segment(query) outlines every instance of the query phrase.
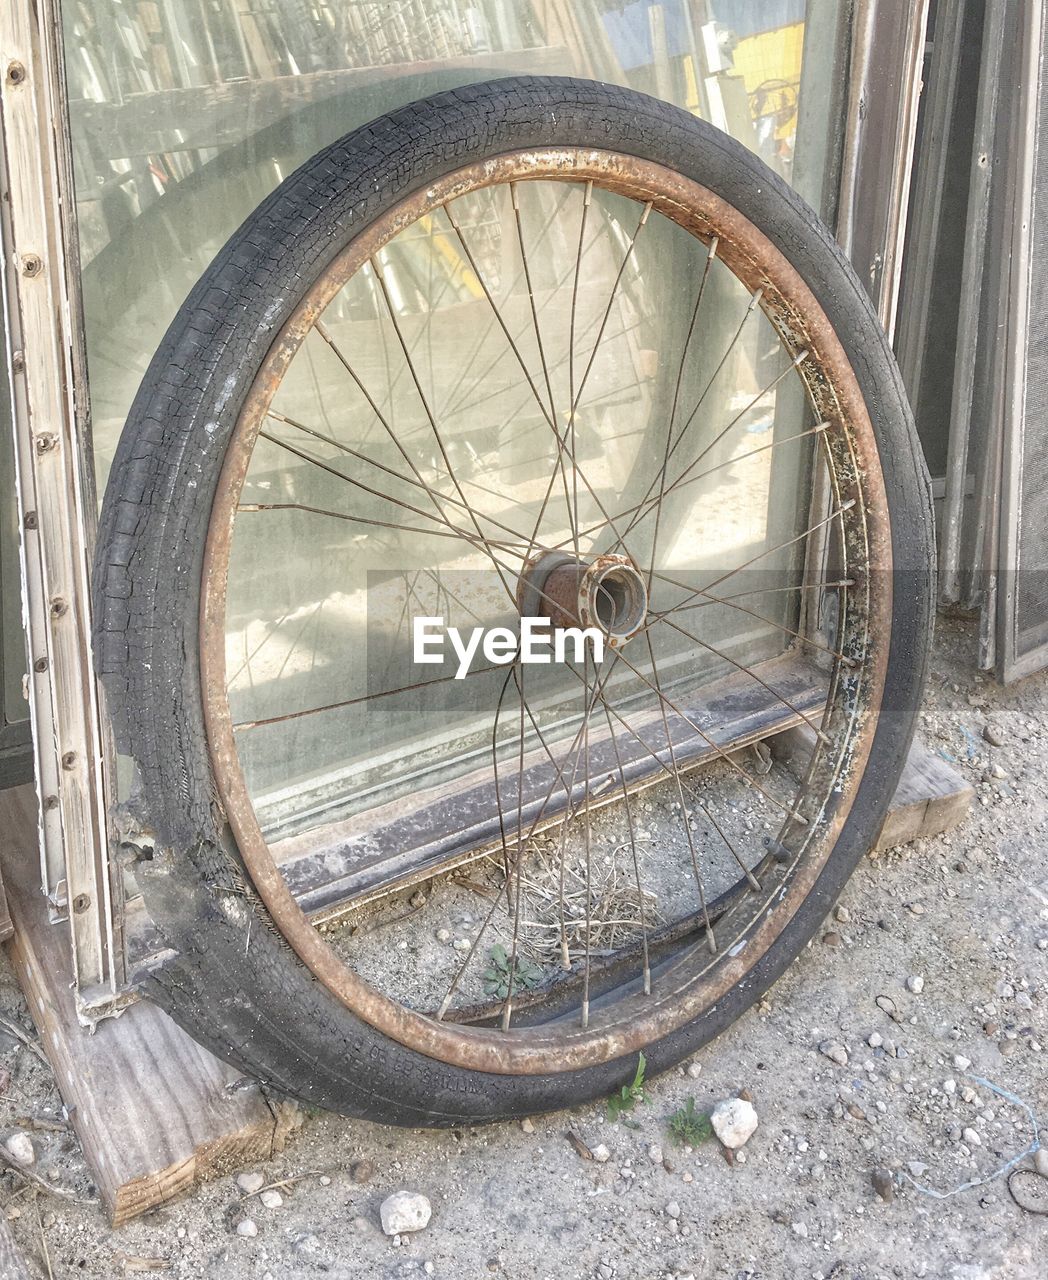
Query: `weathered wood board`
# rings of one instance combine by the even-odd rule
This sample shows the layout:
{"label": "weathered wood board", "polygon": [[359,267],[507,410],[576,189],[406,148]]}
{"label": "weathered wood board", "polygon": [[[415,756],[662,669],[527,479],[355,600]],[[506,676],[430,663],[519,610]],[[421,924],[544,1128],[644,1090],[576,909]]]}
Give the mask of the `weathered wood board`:
{"label": "weathered wood board", "polygon": [[70,987],[71,963],[66,928],[49,924],[38,882],[35,798],[29,787],[0,793],[0,853],[14,927],[10,956],[89,1165],[114,1226],[179,1195],[199,1182],[272,1157],[300,1121],[299,1109],[290,1103],[265,1098],[258,1087],[200,1047],[157,1007],[143,1000],[132,1005],[120,1016],[102,1021],[92,1035],[79,1024]]}
{"label": "weathered wood board", "polygon": [[[874,848],[885,849],[917,839],[940,835],[956,827],[966,816],[974,797],[974,788],[945,760],[934,753],[918,738],[913,742],[901,777]],[[806,765],[815,736],[804,726],[792,728],[770,740],[773,754],[790,768],[795,761],[800,769]]]}

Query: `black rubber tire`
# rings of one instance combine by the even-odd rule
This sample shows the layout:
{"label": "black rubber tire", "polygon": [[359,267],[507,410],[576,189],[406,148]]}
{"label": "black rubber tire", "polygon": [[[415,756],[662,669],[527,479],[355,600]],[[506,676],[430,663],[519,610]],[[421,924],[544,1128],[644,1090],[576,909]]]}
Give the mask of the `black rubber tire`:
{"label": "black rubber tire", "polygon": [[284,943],[238,871],[215,797],[203,726],[196,639],[202,555],[214,491],[229,437],[254,373],[302,294],[351,238],[399,199],[460,165],[520,147],[575,145],[605,147],[661,162],[704,184],[742,212],[775,242],[814,292],[849,356],[875,427],[889,503],[896,582],[888,680],[870,762],[842,834],[815,887],[779,938],[740,984],[699,1019],[645,1051],[652,1074],[675,1064],[727,1027],[778,977],[811,937],[878,829],[904,762],[921,694],[932,616],[933,526],[927,477],[897,367],[865,292],[826,228],[801,200],[751,153],[718,130],[669,105],[624,89],[566,78],[518,78],[465,87],[406,106],[350,134],[312,158],[280,186],[235,234],[186,300],[149,367],[124,429],[104,500],[93,576],[96,660],[120,750],[133,758],[138,778],[129,811],[137,880],[174,959],[138,979],[142,988],[211,1051],[287,1094],[342,1112],[403,1125],[452,1125],[558,1109],[611,1091],[633,1074],[635,1057],[558,1075],[512,1077],[453,1068],[405,1048],[354,1017],[309,973]]}

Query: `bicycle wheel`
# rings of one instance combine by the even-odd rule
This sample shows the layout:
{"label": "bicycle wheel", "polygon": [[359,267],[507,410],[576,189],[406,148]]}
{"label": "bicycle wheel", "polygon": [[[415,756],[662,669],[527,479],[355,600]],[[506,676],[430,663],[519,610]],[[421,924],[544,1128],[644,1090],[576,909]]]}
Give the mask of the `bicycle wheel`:
{"label": "bicycle wheel", "polygon": [[[927,482],[897,369],[862,287],[816,215],[752,155],[713,128],[659,101],[605,85],[554,78],[504,80],[441,94],[374,121],[308,160],[251,215],[191,293],[152,362],[121,440],[104,500],[94,575],[97,660],[121,749],[134,761],[137,783],[125,822],[137,880],[165,947],[138,977],[142,987],[209,1048],[290,1094],[345,1112],[406,1124],[452,1124],[570,1106],[625,1082],[643,1051],[652,1072],[678,1062],[738,1016],[800,952],[877,830],[903,764],[921,691],[931,621],[932,527]],[[528,653],[523,617],[554,643]],[[442,643],[446,666],[424,661]]]}

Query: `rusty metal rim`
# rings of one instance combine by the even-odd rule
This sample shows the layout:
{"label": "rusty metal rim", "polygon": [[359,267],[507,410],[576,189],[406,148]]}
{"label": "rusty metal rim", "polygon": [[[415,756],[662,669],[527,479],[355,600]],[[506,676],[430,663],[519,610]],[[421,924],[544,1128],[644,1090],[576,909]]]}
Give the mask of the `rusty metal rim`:
{"label": "rusty metal rim", "polygon": [[[891,612],[891,541],[885,493],[872,426],[851,365],[829,321],[803,279],[770,240],[743,215],[705,187],[661,165],[622,154],[587,148],[551,148],[505,154],[462,168],[405,197],[350,242],[321,274],[274,342],[247,395],[232,435],[214,498],[203,567],[199,635],[204,717],[216,788],[248,874],[276,926],[306,966],[352,1013],[396,1041],[449,1065],[501,1074],[545,1074],[585,1068],[635,1052],[690,1022],[739,982],[786,926],[819,876],[852,807],[872,744],[887,664]],[[835,439],[826,459],[836,452],[846,469],[844,488],[831,467],[834,488],[858,500],[841,517],[846,542],[865,550],[865,563],[848,571],[856,584],[848,590],[846,612],[850,627],[857,625],[865,660],[845,716],[847,735],[832,768],[832,786],[783,875],[734,939],[713,956],[693,948],[660,977],[657,996],[629,996],[594,1014],[587,1028],[534,1026],[506,1032],[439,1022],[398,1003],[358,977],[320,937],[296,901],[273,858],[259,826],[240,765],[225,686],[225,610],[229,556],[237,505],[261,422],[299,345],[336,293],[383,245],[427,212],[474,190],[511,181],[541,180],[587,182],[648,204],[706,243],[717,237],[718,256],[751,291],[762,289],[761,305],[788,351],[810,353],[799,369],[812,401]],[[865,570],[874,562],[880,571],[871,577]]]}

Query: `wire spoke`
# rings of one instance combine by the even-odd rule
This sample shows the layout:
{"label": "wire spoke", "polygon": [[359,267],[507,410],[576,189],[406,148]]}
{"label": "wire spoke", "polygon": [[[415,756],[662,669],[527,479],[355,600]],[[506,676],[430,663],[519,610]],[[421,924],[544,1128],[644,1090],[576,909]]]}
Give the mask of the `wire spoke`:
{"label": "wire spoke", "polygon": [[678,704],[649,679],[619,651],[619,659],[671,710],[702,738],[712,750],[762,796],[776,807],[803,825],[807,825],[807,820],[792,810],[764,789],[727,751],[699,726],[691,718]]}
{"label": "wire spoke", "polygon": [[666,624],[683,636],[697,644],[750,677],[776,698],[789,710],[803,721],[816,735],[824,740],[828,740],[820,727],[780,692],[776,690],[751,668],[735,659],[725,652],[682,627],[670,618],[663,618]]}
{"label": "wire spoke", "polygon": [[[706,595],[714,588],[765,557],[804,540],[817,530],[829,524],[855,506],[856,500],[850,499],[841,505],[826,517],[810,526],[802,533],[773,546],[765,549],[740,565],[716,578],[705,587],[697,590],[684,586],[690,593],[686,599],[666,610],[653,614],[649,626],[662,618],[687,606],[690,601]],[[850,666],[851,660],[841,655],[835,655]],[[665,577],[659,572],[656,577]],[[718,602],[728,602],[726,598]],[[683,586],[677,581],[676,586]]]}
{"label": "wire spoke", "polygon": [[[321,432],[289,416],[270,409],[267,416],[285,424],[337,449],[346,455],[363,462],[408,485],[422,489],[431,499],[442,523],[457,531],[459,527],[452,524],[438,503],[445,502],[469,512],[473,509],[465,500],[451,495],[439,494],[416,473],[417,478],[413,478],[345,444],[334,437]],[[516,530],[491,516],[483,515],[484,519],[513,538],[513,543],[501,542],[503,546],[530,547],[528,540]],[[407,506],[389,493],[368,487],[341,472],[333,473],[379,497],[399,505]],[[467,531],[461,531],[461,537],[470,537]],[[433,518],[430,512],[421,512],[428,518]],[[262,431],[263,438],[274,439]],[[276,443],[285,444],[277,439]]]}

